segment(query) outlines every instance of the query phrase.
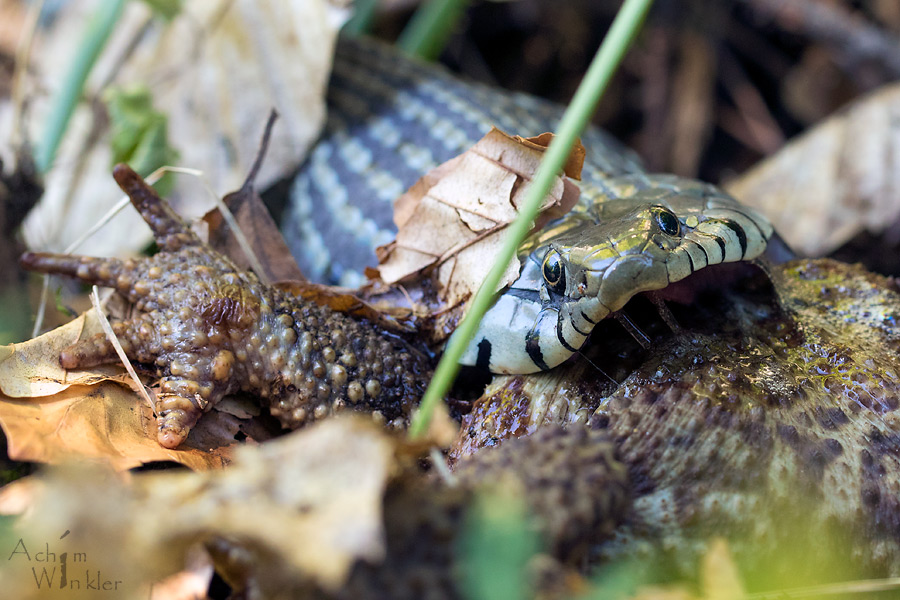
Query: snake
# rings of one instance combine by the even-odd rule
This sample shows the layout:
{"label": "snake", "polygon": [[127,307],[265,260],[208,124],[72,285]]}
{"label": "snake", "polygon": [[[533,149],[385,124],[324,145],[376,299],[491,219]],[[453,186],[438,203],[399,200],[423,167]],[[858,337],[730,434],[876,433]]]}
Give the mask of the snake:
{"label": "snake", "polygon": [[[765,250],[774,228],[764,216],[739,202],[714,185],[682,177],[647,173],[633,154],[602,130],[590,126],[581,137],[587,153],[579,185],[581,194],[577,207],[524,242],[519,252],[523,265],[519,277],[494,301],[460,362],[464,365],[483,367],[494,373],[523,374],[552,369],[577,352],[599,321],[622,308],[636,293],[661,289],[709,265],[757,259]],[[429,169],[461,153],[493,127],[524,136],[554,130],[564,112],[561,106],[517,92],[509,92],[461,79],[441,67],[408,57],[390,46],[367,39],[343,37],[338,42],[328,93],[328,117],[322,136],[292,183],[290,205],[282,226],[283,235],[304,272],[314,280],[350,286],[360,285],[362,268],[374,259],[374,248],[390,241],[396,233],[390,203]]]}

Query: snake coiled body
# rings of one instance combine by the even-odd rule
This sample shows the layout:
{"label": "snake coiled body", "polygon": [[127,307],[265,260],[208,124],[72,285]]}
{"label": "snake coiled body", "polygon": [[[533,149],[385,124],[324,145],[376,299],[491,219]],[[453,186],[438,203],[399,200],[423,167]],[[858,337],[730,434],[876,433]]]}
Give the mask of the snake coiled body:
{"label": "snake coiled body", "polygon": [[[464,152],[494,126],[513,134],[535,134],[556,129],[562,111],[559,106],[530,96],[466,82],[442,68],[408,58],[391,47],[369,40],[342,38],[338,42],[328,94],[328,117],[323,134],[293,183],[290,204],[282,224],[283,233],[304,274],[315,281],[353,287],[363,282],[362,269],[375,263],[374,247],[390,242],[396,234],[391,203],[418,180],[427,170]],[[644,176],[637,158],[609,135],[593,127],[581,139],[590,152],[582,173],[583,193],[598,196],[607,191],[605,181],[618,175]]]}
{"label": "snake coiled body", "polygon": [[[580,348],[597,322],[620,309],[638,292],[661,289],[708,265],[754,259],[764,251],[773,229],[764,217],[740,204],[715,186],[675,176],[646,174],[632,155],[601,130],[589,127],[582,140],[588,152],[580,183],[581,197],[577,209],[528,239],[522,249],[523,268],[520,276],[490,309],[461,363],[486,367],[494,373],[527,373],[546,370],[560,364]],[[339,42],[328,96],[329,116],[324,135],[293,184],[291,209],[282,229],[301,266],[312,278],[347,285],[361,283],[360,270],[374,261],[374,248],[394,238],[391,202],[431,168],[465,151],[494,125],[514,134],[535,135],[557,127],[563,108],[523,94],[509,93],[460,80],[441,68],[413,60],[372,41],[344,39]]]}

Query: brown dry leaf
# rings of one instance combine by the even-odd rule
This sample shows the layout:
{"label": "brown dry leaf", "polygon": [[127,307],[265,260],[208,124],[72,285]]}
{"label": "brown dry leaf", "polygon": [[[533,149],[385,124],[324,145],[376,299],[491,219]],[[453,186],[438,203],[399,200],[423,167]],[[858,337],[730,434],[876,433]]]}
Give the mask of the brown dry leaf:
{"label": "brown dry leaf", "polygon": [[[228,194],[221,200],[234,217],[238,228],[255,256],[262,271],[256,274],[266,283],[283,280],[306,281],[283,238],[279,229],[256,189],[255,180],[264,161],[277,115],[273,111],[270,116],[252,167],[242,187],[236,191]],[[230,258],[242,269],[250,269],[254,266],[217,206],[202,218],[207,228],[205,238],[212,247]]]}
{"label": "brown dry leaf", "polygon": [[[390,331],[413,333],[416,329],[401,319],[409,315],[408,310],[385,305],[383,309],[375,307],[344,288],[338,288],[307,281],[285,281],[275,283],[275,287],[292,295],[305,300],[309,300],[321,305],[330,307],[334,311],[341,312],[358,319],[366,319]],[[391,315],[397,312],[397,318]]]}
{"label": "brown dry leaf", "polygon": [[[226,195],[222,200],[233,214],[241,231],[249,243],[265,272],[258,275],[266,281],[271,282],[283,280],[305,280],[271,215],[254,188],[249,189],[242,189]],[[203,218],[208,227],[208,242],[213,248],[229,257],[242,269],[250,269],[250,265],[236,239],[217,208],[208,212]]]}
{"label": "brown dry leaf", "polygon": [[876,234],[900,219],[900,125],[900,85],[892,85],[868,95],[798,138],[727,186],[728,191],[743,202],[760,210],[772,220],[776,230],[792,248],[808,256],[823,256],[839,247],[859,233],[866,231]]}
{"label": "brown dry leaf", "polygon": [[73,385],[92,385],[107,380],[127,381],[120,368],[111,366],[66,371],[59,364],[60,351],[80,340],[89,338],[102,331],[93,308],[65,325],[26,342],[0,347],[0,391],[9,398],[34,398],[48,396],[58,393]]}
{"label": "brown dry leaf", "polygon": [[[287,582],[306,575],[329,589],[341,585],[355,560],[378,561],[383,555],[382,501],[386,485],[395,470],[395,442],[379,427],[365,418],[353,417],[330,419],[261,446],[240,448],[229,470],[203,473],[161,473],[133,475],[128,484],[104,469],[82,465],[58,469],[47,476],[45,492],[38,496],[33,510],[20,521],[21,538],[27,547],[41,548],[48,542],[50,552],[82,552],[84,567],[133,591],[184,569],[189,552],[200,542],[235,547],[254,560],[263,594],[269,598]],[[33,597],[34,583],[29,563],[18,554],[0,566],[6,596],[21,598]],[[70,577],[80,576],[70,568]]]}
{"label": "brown dry leaf", "polygon": [[[399,231],[394,242],[378,249],[380,278],[385,282],[392,283],[419,276],[433,269],[439,288],[438,295],[450,307],[464,302],[477,290],[490,268],[503,240],[502,232],[515,217],[544,151],[543,143],[549,142],[548,134],[527,140],[507,135],[495,128],[465,153],[445,163],[426,175],[395,203],[394,219]],[[568,211],[578,200],[578,187],[559,176],[544,202],[537,226]],[[501,288],[515,280],[520,270],[518,259],[512,259],[500,284]],[[579,175],[584,149],[579,145],[569,163],[571,175]]]}
{"label": "brown dry leaf", "polygon": [[107,461],[116,469],[127,469],[155,461],[173,461],[198,470],[222,467],[229,462],[238,432],[252,440],[261,441],[273,436],[252,418],[259,414],[258,406],[243,407],[237,400],[224,401],[204,417],[184,445],[177,450],[166,450],[157,443],[156,420],[147,404],[128,386],[135,385],[119,366],[111,365],[81,370],[66,371],[59,366],[59,351],[80,339],[91,336],[100,330],[95,313],[91,310],[65,325],[27,342],[0,348],[0,423],[7,437],[9,457],[14,460],[56,463],[76,457]]}
{"label": "brown dry leaf", "polygon": [[[236,441],[237,419],[215,411],[205,415],[187,441],[177,450],[168,450],[158,445],[156,419],[144,401],[129,389],[114,383],[106,382],[93,386],[72,386],[52,396],[34,399],[16,399],[0,394],[0,423],[7,438],[9,458],[13,460],[54,463],[80,458],[104,461],[119,471],[154,461],[173,461],[198,470],[224,467],[230,460]],[[231,428],[223,427],[222,420],[232,421]]]}
{"label": "brown dry leaf", "polygon": [[[563,167],[563,171],[566,176],[576,180],[581,180],[581,173],[586,154],[586,150],[579,140],[573,148]],[[528,147],[535,149],[541,152],[545,152],[554,137],[553,132],[546,132],[535,136],[529,137],[513,136],[509,136]]]}

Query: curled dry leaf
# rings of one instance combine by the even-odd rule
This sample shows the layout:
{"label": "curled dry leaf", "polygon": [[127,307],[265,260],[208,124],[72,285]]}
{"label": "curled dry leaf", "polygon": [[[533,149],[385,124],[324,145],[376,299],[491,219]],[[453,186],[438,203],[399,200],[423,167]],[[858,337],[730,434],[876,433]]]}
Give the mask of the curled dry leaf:
{"label": "curled dry leaf", "polygon": [[223,467],[229,462],[233,448],[237,443],[234,436],[242,423],[238,418],[216,412],[217,418],[206,419],[178,450],[170,450],[160,447],[156,440],[156,419],[147,405],[131,390],[113,383],[106,382],[95,386],[73,386],[51,396],[19,400],[0,395],[0,423],[7,438],[9,459],[34,462],[58,463],[81,457],[108,462],[115,469],[124,470],[155,461],[173,461],[197,470]]}
{"label": "curled dry leaf", "polygon": [[60,392],[73,385],[91,385],[109,379],[127,382],[119,367],[109,366],[67,371],[60,366],[59,355],[62,350],[80,340],[87,339],[102,331],[94,309],[90,310],[67,324],[26,342],[0,347],[0,392],[11,398],[35,398],[49,396]]}
{"label": "curled dry leaf", "polygon": [[[254,188],[242,189],[224,196],[223,200],[233,214],[241,231],[247,240],[263,268],[264,272],[258,275],[266,281],[297,280],[304,281],[304,276],[300,271],[271,215]],[[208,243],[217,250],[228,256],[242,269],[250,269],[251,267],[236,239],[219,211],[215,209],[207,213],[202,219],[208,227]]]}
{"label": "curled dry leaf", "polygon": [[[395,203],[394,220],[399,230],[395,241],[378,249],[380,278],[389,284],[431,274],[438,283],[438,295],[445,305],[452,307],[463,303],[476,291],[487,274],[503,241],[503,231],[516,216],[551,135],[547,134],[527,140],[507,135],[495,128],[466,152],[429,172]],[[576,186],[562,177],[558,177],[543,204],[537,226],[568,211],[577,201],[578,191]],[[584,150],[580,144],[569,161],[567,174],[578,177]],[[499,287],[504,287],[516,279],[520,270],[519,260],[513,258]]]}
{"label": "curled dry leaf", "polygon": [[227,225],[226,220],[219,207],[207,212],[202,221],[207,228],[207,235],[203,236],[212,247],[229,257],[242,269],[258,268],[257,276],[264,282],[287,280],[306,281],[268,209],[257,192],[255,181],[264,163],[264,159],[269,146],[277,114],[273,111],[270,115],[253,164],[241,188],[225,196],[221,201],[234,217],[235,224],[256,260],[251,260],[235,232]]}
{"label": "curled dry leaf", "polygon": [[67,324],[29,341],[0,348],[0,423],[7,438],[9,457],[14,460],[56,463],[76,457],[104,460],[117,469],[128,469],[151,461],[173,461],[198,470],[222,467],[229,462],[237,433],[260,442],[272,435],[254,420],[259,412],[255,405],[248,407],[235,401],[215,408],[178,451],[162,449],[156,441],[156,420],[150,409],[130,387],[134,383],[120,367],[114,365],[67,371],[59,365],[60,351],[80,339],[88,338],[101,330],[95,312],[91,310]]}
{"label": "curled dry leaf", "polygon": [[[327,306],[335,311],[344,313],[359,319],[366,319],[390,331],[413,333],[416,330],[399,317],[406,317],[409,312],[402,309],[393,310],[391,306],[375,307],[344,288],[338,288],[307,281],[285,281],[276,283],[274,287],[306,300],[310,300],[320,305]],[[392,317],[392,312],[397,312],[397,318]]]}
{"label": "curled dry leaf", "polygon": [[[33,509],[21,522],[21,538],[27,547],[42,548],[47,541],[52,552],[82,552],[84,566],[134,590],[182,570],[196,544],[231,545],[250,557],[258,569],[260,586],[271,598],[284,582],[307,576],[326,588],[340,587],[355,560],[377,561],[384,554],[382,507],[384,490],[395,469],[395,442],[373,423],[364,418],[334,418],[260,446],[240,448],[230,469],[205,473],[137,474],[127,483],[104,469],[72,466],[50,473]],[[29,563],[18,555],[0,565],[5,591],[12,597],[27,597],[19,592],[35,588]],[[61,532],[71,533],[60,540]]]}
{"label": "curled dry leaf", "polygon": [[864,230],[877,234],[900,219],[900,84],[884,88],[860,100],[793,141],[780,151],[727,186],[728,191],[743,202],[760,210],[772,220],[775,228],[790,246],[805,255],[818,256],[830,253]]}

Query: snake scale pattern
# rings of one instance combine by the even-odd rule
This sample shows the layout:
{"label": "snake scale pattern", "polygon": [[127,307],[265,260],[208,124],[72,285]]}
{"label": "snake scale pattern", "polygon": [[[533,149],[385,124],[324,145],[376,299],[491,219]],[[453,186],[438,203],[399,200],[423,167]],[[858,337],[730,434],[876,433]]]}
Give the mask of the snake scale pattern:
{"label": "snake scale pattern", "polygon": [[[392,219],[392,203],[429,169],[465,151],[494,126],[511,133],[534,134],[554,130],[562,113],[559,106],[524,94],[508,94],[487,86],[463,82],[443,69],[407,58],[388,46],[370,41],[340,38],[328,92],[329,111],[325,131],[293,184],[290,208],[283,221],[283,232],[304,274],[312,280],[355,288],[363,282],[361,270],[374,262],[374,247],[391,241],[396,232]],[[608,190],[605,181],[619,175],[645,176],[637,159],[606,133],[591,127],[581,140],[590,153],[581,175],[589,190],[598,194]]]}

